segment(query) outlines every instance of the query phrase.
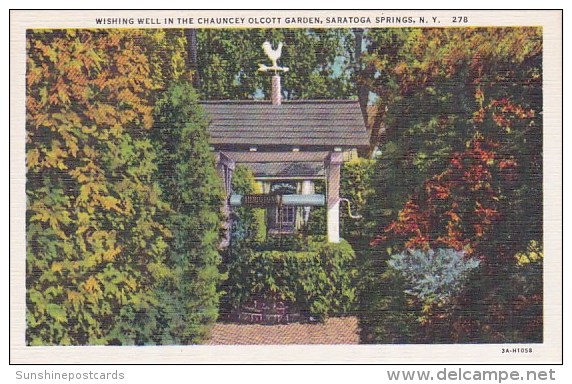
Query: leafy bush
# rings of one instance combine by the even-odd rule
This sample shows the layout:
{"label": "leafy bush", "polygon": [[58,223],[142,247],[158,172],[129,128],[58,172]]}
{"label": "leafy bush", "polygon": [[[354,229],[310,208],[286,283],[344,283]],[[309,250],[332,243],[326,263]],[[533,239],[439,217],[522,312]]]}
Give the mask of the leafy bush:
{"label": "leafy bush", "polygon": [[124,335],[123,343],[143,343],[150,338],[154,322],[150,310],[158,302],[153,289],[165,268],[165,253],[170,232],[160,220],[167,210],[166,204],[159,198],[160,191],[154,180],[157,169],[157,153],[148,136],[153,120],[153,92],[156,86],[150,79],[151,64],[144,46],[148,39],[142,31],[99,30],[37,30],[27,32],[26,133],[27,173],[26,188],[27,205],[26,220],[27,257],[26,262],[26,343],[30,345],[89,345],[111,343],[115,333]]}
{"label": "leafy bush", "polygon": [[441,343],[458,341],[457,325],[460,297],[480,263],[477,259],[467,258],[463,253],[450,249],[439,249],[435,251],[408,250],[402,253],[393,255],[387,263],[387,268],[379,279],[379,283],[369,295],[371,303],[365,303],[360,321],[363,342],[384,343]]}
{"label": "leafy bush", "polygon": [[372,219],[372,213],[369,207],[370,199],[374,197],[374,190],[372,186],[371,180],[375,164],[375,160],[360,158],[350,161],[344,162],[341,169],[340,192],[340,196],[348,199],[351,203],[352,214],[362,216],[361,219],[350,218],[347,207],[345,202],[340,208],[340,230],[343,236],[354,246],[362,246],[368,243],[370,238]]}
{"label": "leafy bush", "polygon": [[361,343],[393,343],[400,344],[417,342],[419,333],[418,312],[411,307],[412,303],[404,292],[405,288],[405,283],[401,274],[389,267],[383,274],[362,284],[366,284],[365,288],[360,286],[359,309],[360,339]]}
{"label": "leafy bush", "polygon": [[[327,225],[326,218],[327,215],[325,206],[317,206],[315,207],[311,207],[308,219],[308,221],[304,227],[303,230],[304,233],[311,236],[322,236],[326,233],[327,229]],[[314,183],[314,193],[319,194],[325,195],[325,182],[322,180],[316,180]]]}
{"label": "leafy bush", "polygon": [[235,310],[250,300],[261,299],[270,302],[282,301],[308,315],[323,318],[333,314],[344,314],[353,309],[355,298],[354,280],[356,273],[354,262],[355,255],[349,243],[343,240],[338,244],[327,243],[321,238],[308,238],[304,250],[297,251],[289,250],[258,250],[245,248],[229,262],[228,280],[226,283],[230,302]]}
{"label": "leafy bush", "polygon": [[[412,340],[418,343],[425,335],[438,334],[441,328],[429,322],[446,321],[450,326],[449,335],[439,334],[440,340],[454,342],[497,342],[538,340],[542,333],[542,315],[541,263],[520,264],[534,257],[534,252],[525,251],[530,241],[542,239],[542,152],[533,148],[542,148],[542,32],[537,28],[484,28],[470,31],[418,29],[369,30],[369,59],[384,79],[377,88],[380,99],[372,129],[372,137],[383,147],[372,178],[375,195],[368,208],[373,214],[377,235],[372,244],[377,246],[365,253],[360,305],[381,299],[373,313],[363,312],[362,323],[372,327],[371,339],[384,340],[383,331],[375,322],[386,299],[394,303],[401,302],[387,288],[385,261],[394,254],[408,248],[451,248],[464,251],[482,262],[478,271],[469,278],[463,291],[441,308],[428,308],[430,316],[425,315],[424,308],[402,307],[402,311],[413,309],[426,320]],[[523,37],[527,48],[522,49]],[[436,340],[427,336],[428,343]]]}
{"label": "leafy bush", "polygon": [[459,309],[454,315],[462,333],[465,341],[472,342],[542,342],[543,338],[543,253],[538,241],[529,241],[527,249],[515,254],[516,265],[495,269],[495,273],[476,274],[469,282],[463,295],[459,297],[457,305]]}
{"label": "leafy bush", "polygon": [[198,102],[195,91],[189,83],[182,82],[172,86],[162,96],[156,104],[154,139],[160,154],[158,181],[164,192],[162,196],[170,205],[170,210],[162,219],[172,234],[168,250],[167,269],[156,289],[157,301],[156,305],[157,333],[152,341],[161,344],[183,344],[198,343],[207,337],[211,326],[217,318],[219,297],[217,286],[222,276],[217,268],[222,260],[218,252],[223,196],[222,185],[215,168],[214,157],[209,148],[206,117]]}
{"label": "leafy bush", "polygon": [[437,252],[430,250],[426,252],[421,250],[409,250],[392,256],[388,262],[389,266],[401,274],[407,287],[404,292],[423,301],[446,303],[461,291],[469,273],[480,265],[479,259],[465,258],[464,253],[450,249],[438,249]]}
{"label": "leafy bush", "polygon": [[436,251],[433,258],[441,261],[424,261],[430,252],[413,251],[392,256],[385,271],[369,287],[368,301],[360,302],[360,325],[362,332],[362,343],[428,343],[541,342],[543,318],[542,299],[542,251],[537,242],[532,241],[526,251],[516,253],[519,264],[503,269],[497,269],[494,275],[483,273],[481,264],[477,269],[475,260],[463,260],[461,253],[448,250]]}
{"label": "leafy bush", "polygon": [[[248,244],[256,245],[265,241],[266,237],[266,210],[263,208],[255,208],[246,206],[234,207],[233,227],[231,234],[233,247],[242,247]],[[237,165],[232,178],[232,189],[233,193],[244,195],[246,194],[261,193],[261,188],[255,180],[252,171],[246,165]]]}

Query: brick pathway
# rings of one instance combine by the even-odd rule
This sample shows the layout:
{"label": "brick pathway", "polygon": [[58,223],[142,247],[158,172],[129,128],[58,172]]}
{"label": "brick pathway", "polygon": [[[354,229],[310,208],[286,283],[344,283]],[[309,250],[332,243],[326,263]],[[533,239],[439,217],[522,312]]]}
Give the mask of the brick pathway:
{"label": "brick pathway", "polygon": [[330,318],[323,324],[307,324],[295,323],[280,325],[245,324],[227,323],[218,323],[214,326],[211,339],[206,343],[210,345],[234,345],[257,344],[272,344],[276,345],[285,344],[359,344],[359,334],[357,318],[353,317],[344,317],[342,318]]}

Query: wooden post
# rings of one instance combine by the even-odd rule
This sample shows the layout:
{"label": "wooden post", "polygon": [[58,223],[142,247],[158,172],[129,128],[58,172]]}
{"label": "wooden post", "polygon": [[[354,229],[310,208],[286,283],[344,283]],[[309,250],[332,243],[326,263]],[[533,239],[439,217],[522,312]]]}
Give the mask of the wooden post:
{"label": "wooden post", "polygon": [[327,232],[328,242],[335,243],[340,243],[339,226],[339,214],[340,198],[339,194],[340,186],[341,165],[343,161],[343,154],[340,152],[332,152],[326,164],[327,204]]}
{"label": "wooden post", "polygon": [[272,82],[271,99],[273,105],[281,105],[282,96],[281,91],[281,79],[279,75],[275,74],[272,78]]}
{"label": "wooden post", "polygon": [[233,172],[235,168],[235,162],[221,152],[217,152],[215,155],[216,161],[216,169],[223,183],[225,196],[225,200],[222,211],[225,221],[223,225],[223,238],[220,245],[222,247],[228,247],[230,244],[230,232],[232,225],[232,220],[230,216],[230,211],[229,198],[232,191],[231,185]]}
{"label": "wooden post", "polygon": [[[301,194],[304,195],[313,194],[314,192],[314,182],[311,180],[304,180],[302,181],[301,190]],[[310,210],[311,210],[310,206],[305,206],[301,208],[302,214],[300,226],[308,224],[307,223],[309,218]]]}

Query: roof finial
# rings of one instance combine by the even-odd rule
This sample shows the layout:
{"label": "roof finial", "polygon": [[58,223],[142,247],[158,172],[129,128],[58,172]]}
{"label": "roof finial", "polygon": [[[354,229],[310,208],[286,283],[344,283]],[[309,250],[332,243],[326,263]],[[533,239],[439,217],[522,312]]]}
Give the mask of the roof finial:
{"label": "roof finial", "polygon": [[279,71],[285,72],[289,71],[289,67],[279,67],[277,62],[281,55],[283,44],[284,43],[280,42],[276,50],[272,49],[271,44],[267,41],[265,41],[262,46],[265,53],[272,62],[271,68],[263,64],[259,64],[259,71],[266,72],[273,71],[272,84],[271,100],[273,105],[280,105],[282,100],[281,89],[281,85],[280,80]]}

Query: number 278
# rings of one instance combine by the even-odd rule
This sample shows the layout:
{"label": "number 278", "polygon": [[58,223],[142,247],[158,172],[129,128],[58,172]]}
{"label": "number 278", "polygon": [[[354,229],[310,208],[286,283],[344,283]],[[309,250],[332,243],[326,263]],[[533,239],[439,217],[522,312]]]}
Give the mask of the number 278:
{"label": "number 278", "polygon": [[455,23],[468,23],[468,17],[466,16],[453,16],[452,18],[452,22]]}

